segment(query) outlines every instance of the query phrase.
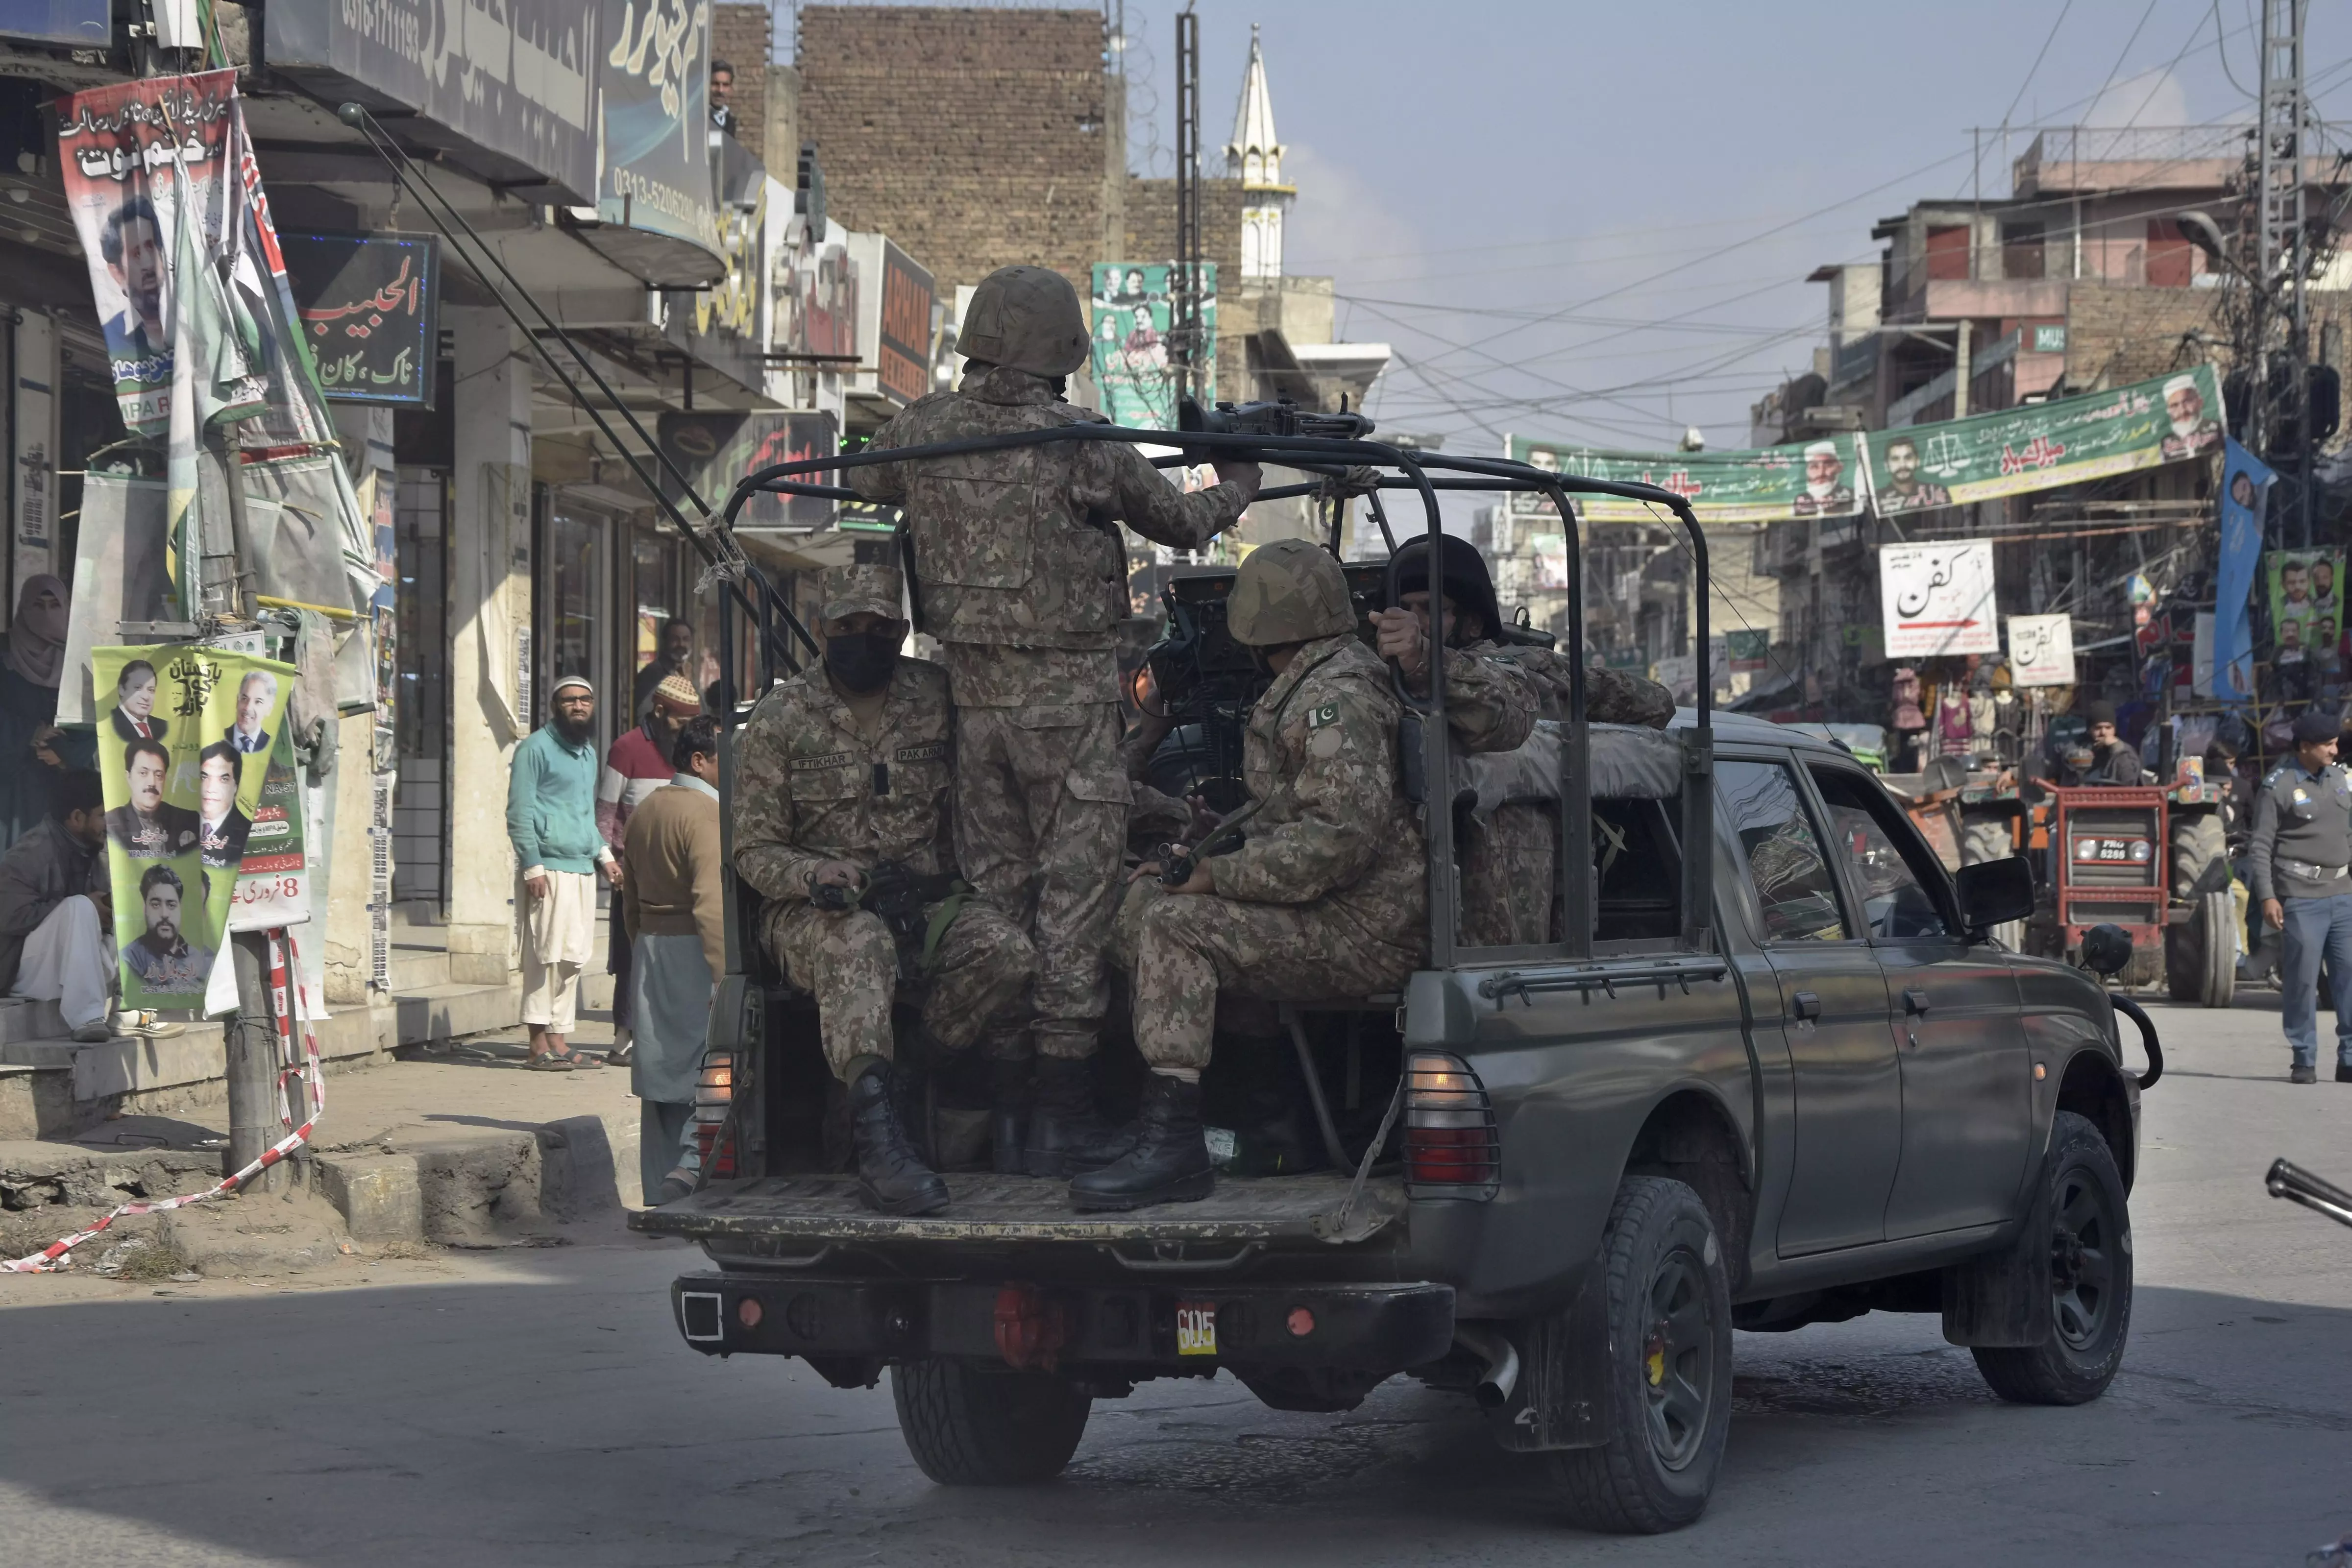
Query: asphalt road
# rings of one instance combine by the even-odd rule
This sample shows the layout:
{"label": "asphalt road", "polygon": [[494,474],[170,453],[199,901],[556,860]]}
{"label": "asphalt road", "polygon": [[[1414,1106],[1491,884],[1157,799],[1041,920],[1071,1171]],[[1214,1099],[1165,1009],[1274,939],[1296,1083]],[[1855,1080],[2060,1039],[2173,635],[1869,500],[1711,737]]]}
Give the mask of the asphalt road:
{"label": "asphalt road", "polygon": [[1345,1416],[1274,1414],[1233,1383],[1152,1385],[1098,1406],[1074,1465],[1054,1486],[1003,1493],[934,1489],[904,1454],[887,1391],[832,1391],[796,1362],[702,1359],[677,1342],[662,1292],[696,1253],[618,1233],[564,1249],[346,1265],[324,1276],[171,1286],[0,1279],[0,1560],[22,1568],[61,1564],[751,1564],[1453,1563],[1621,1563],[2293,1564],[2352,1527],[2352,1232],[2263,1195],[2259,1176],[2275,1154],[2352,1178],[2352,1084],[2290,1088],[2268,996],[2225,1015],[2161,1010],[2171,1071],[2147,1100],[2143,1173],[2135,1198],[2139,1288],[2132,1350],[2108,1397],[2081,1410],[2028,1410],[1999,1405],[1930,1318],[1890,1316],[1738,1341],[1736,1418],[1723,1483],[1706,1519],[1678,1537],[1622,1541],[1580,1535],[1556,1521],[1542,1461],[1493,1449],[1465,1401],[1398,1380]]}

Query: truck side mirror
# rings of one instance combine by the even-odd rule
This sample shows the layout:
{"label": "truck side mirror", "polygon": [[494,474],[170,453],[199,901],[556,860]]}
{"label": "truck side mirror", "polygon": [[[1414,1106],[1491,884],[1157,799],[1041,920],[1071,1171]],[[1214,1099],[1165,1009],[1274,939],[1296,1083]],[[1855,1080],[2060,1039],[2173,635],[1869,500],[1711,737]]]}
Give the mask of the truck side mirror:
{"label": "truck side mirror", "polygon": [[1964,925],[1972,931],[2031,917],[2035,904],[2030,862],[2021,854],[2003,859],[1965,865],[1957,873],[1956,889]]}

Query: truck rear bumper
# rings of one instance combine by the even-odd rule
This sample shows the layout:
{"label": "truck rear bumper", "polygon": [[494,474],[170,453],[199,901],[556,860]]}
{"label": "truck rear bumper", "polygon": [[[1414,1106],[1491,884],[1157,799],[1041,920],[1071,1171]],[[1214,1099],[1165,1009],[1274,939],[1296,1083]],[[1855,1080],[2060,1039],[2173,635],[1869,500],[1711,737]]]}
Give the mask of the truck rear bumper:
{"label": "truck rear bumper", "polygon": [[771,1354],[874,1363],[944,1356],[992,1360],[1022,1367],[1088,1364],[1153,1375],[1203,1371],[1217,1366],[1324,1368],[1392,1374],[1446,1355],[1454,1336],[1454,1291],[1449,1285],[1094,1287],[973,1282],[934,1283],[829,1281],[714,1272],[683,1276],[672,1285],[674,1316],[688,1345],[708,1354]]}

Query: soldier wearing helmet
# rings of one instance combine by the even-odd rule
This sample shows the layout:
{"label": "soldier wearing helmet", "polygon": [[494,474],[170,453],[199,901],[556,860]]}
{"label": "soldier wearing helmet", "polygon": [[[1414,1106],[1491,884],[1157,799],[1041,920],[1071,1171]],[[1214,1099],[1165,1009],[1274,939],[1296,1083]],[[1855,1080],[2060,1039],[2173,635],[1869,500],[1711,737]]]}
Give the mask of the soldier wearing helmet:
{"label": "soldier wearing helmet", "polygon": [[[956,841],[965,875],[1031,932],[1036,955],[1031,1002],[1037,1078],[1024,1162],[1033,1175],[1057,1175],[1111,1158],[1118,1135],[1094,1110],[1090,1066],[1108,995],[1104,954],[1117,903],[1129,787],[1117,747],[1122,734],[1114,631],[1129,613],[1124,543],[1115,523],[1171,548],[1196,549],[1234,523],[1260,484],[1256,464],[1221,463],[1221,484],[1190,495],[1176,488],[1129,444],[1070,442],[852,468],[846,480],[868,498],[905,509],[926,632],[938,639],[957,712]],[[970,362],[960,388],[914,402],[875,434],[871,451],[1064,426],[1099,419],[1062,401],[1065,377],[1087,361],[1089,335],[1076,289],[1056,272],[1031,266],[994,271],[976,287],[958,342]]]}
{"label": "soldier wearing helmet", "polygon": [[[1244,779],[1254,804],[1210,839],[1190,878],[1171,889],[1148,862],[1133,879],[1118,915],[1118,956],[1131,966],[1135,1040],[1150,1069],[1132,1145],[1114,1165],[1073,1178],[1071,1198],[1081,1208],[1122,1208],[1204,1197],[1214,1185],[1200,1119],[1200,1073],[1209,1061],[1220,994],[1267,1003],[1341,1000],[1401,988],[1424,947],[1426,874],[1419,825],[1399,788],[1397,726],[1402,710],[1386,667],[1360,639],[1346,581],[1336,560],[1310,542],[1289,538],[1258,548],[1241,566],[1229,600],[1228,628],[1276,673],[1244,731]],[[1235,827],[1245,834],[1231,852],[1216,853],[1218,837]]]}
{"label": "soldier wearing helmet", "polygon": [[855,1158],[865,1201],[886,1213],[919,1215],[945,1207],[949,1194],[900,1124],[894,1082],[893,1005],[902,970],[925,981],[919,1026],[937,1050],[965,1051],[998,1019],[988,1045],[1001,1056],[1017,1035],[1001,1021],[1026,988],[1034,957],[1027,938],[1005,915],[957,882],[950,836],[951,720],[947,677],[937,665],[898,654],[907,633],[900,572],[889,567],[837,566],[823,575],[824,662],[775,687],[754,708],[737,744],[733,856],[737,870],[766,900],[762,936],[790,982],[815,997],[824,1057],[847,1091]]}

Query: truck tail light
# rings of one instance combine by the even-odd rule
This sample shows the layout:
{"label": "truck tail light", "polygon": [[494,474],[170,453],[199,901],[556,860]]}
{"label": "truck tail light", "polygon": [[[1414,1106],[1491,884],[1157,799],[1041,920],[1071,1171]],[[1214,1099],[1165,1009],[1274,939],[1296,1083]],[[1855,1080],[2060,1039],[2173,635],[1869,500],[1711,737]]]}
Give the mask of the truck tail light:
{"label": "truck tail light", "polygon": [[1491,1197],[1499,1182],[1499,1138],[1489,1097],[1475,1071],[1460,1058],[1443,1052],[1414,1051],[1408,1056],[1404,1119],[1404,1155],[1408,1182],[1417,1197]]}

